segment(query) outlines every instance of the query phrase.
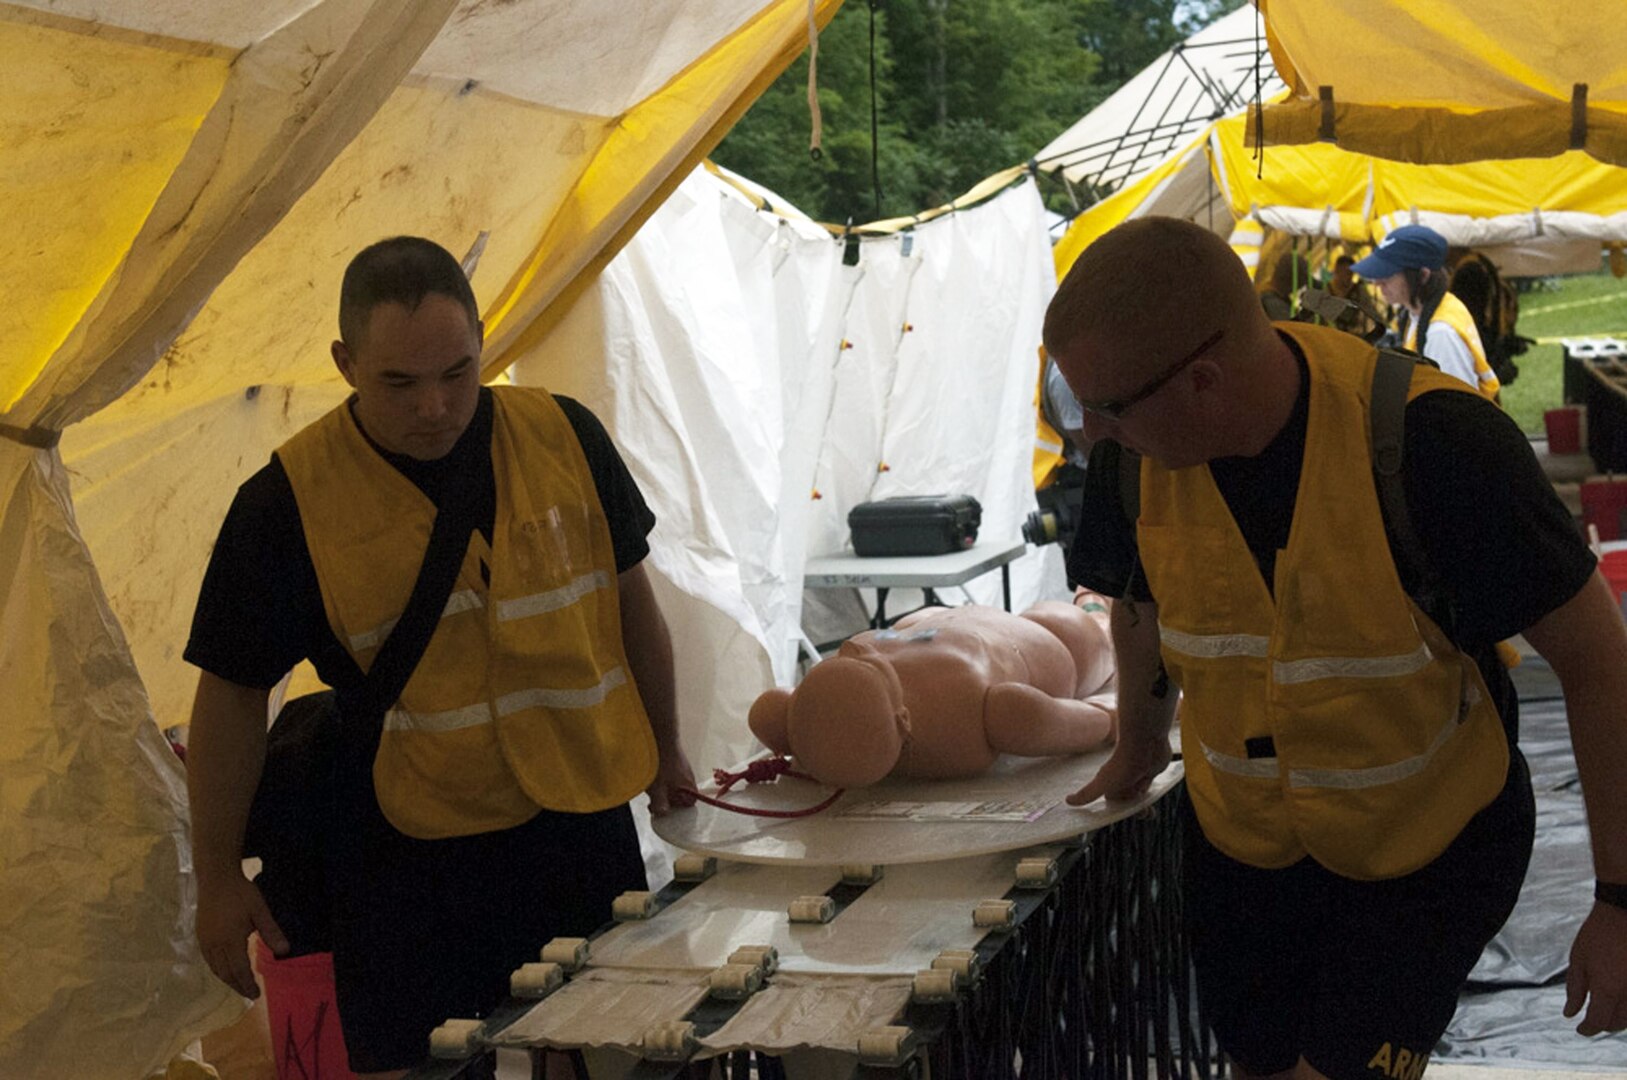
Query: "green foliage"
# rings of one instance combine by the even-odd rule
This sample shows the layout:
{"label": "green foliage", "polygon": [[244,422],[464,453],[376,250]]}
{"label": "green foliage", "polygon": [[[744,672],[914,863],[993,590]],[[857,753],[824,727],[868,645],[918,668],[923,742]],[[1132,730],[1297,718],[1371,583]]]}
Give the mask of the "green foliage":
{"label": "green foliage", "polygon": [[1567,337],[1613,337],[1627,340],[1627,283],[1604,272],[1550,280],[1542,290],[1522,292],[1517,332],[1546,343],[1535,344],[1516,361],[1521,369],[1517,381],[1502,392],[1502,403],[1506,410],[1528,434],[1543,431],[1543,413],[1562,404],[1562,347],[1558,340]]}
{"label": "green foliage", "polygon": [[[836,223],[910,214],[945,203],[991,174],[1025,160],[1153,59],[1195,29],[1242,0],[883,0],[848,0],[822,34],[816,71],[823,124],[823,156],[813,161],[808,153],[807,57],[800,58],[770,87],[717,148],[714,160],[777,192],[813,217]],[[880,201],[876,200],[871,151],[871,42],[873,17]]]}

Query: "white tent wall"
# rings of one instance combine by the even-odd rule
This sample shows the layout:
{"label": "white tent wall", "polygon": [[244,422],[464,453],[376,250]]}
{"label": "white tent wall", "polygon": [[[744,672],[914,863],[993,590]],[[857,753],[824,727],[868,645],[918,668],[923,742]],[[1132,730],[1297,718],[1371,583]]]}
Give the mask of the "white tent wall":
{"label": "white tent wall", "polygon": [[[896,238],[866,242],[862,249],[866,271],[895,262],[910,271],[892,276],[900,297],[897,321],[876,328],[878,339],[894,345],[878,463],[857,462],[859,479],[874,478],[866,497],[966,493],[978,498],[983,511],[979,540],[1018,543],[1023,520],[1034,507],[1032,468],[1035,387],[1039,370],[1038,351],[1045,308],[1056,286],[1043,206],[1031,179],[984,203],[930,222]],[[1042,551],[1030,553],[1012,567],[1012,601],[1015,611],[1062,588],[1059,566]],[[987,575],[968,584],[967,591],[977,603],[1001,603],[999,575]],[[846,535],[846,513],[852,504],[837,502],[821,514],[828,524],[834,511],[842,516],[837,549]]]}
{"label": "white tent wall", "polygon": [[[511,368],[514,380],[578,397],[605,420],[658,519],[651,552],[665,614],[674,627],[685,743],[700,770],[734,763],[754,749],[744,721],[751,700],[769,685],[793,683],[805,609],[799,587],[805,555],[844,548],[847,510],[866,499],[904,493],[969,492],[984,504],[984,537],[1015,542],[1033,500],[1029,470],[1040,320],[1054,285],[1040,199],[1029,181],[982,205],[924,223],[909,235],[866,239],[858,266],[841,265],[843,247],[821,229],[752,209],[724,184],[700,170],[657,212],[548,339]],[[1014,567],[1013,602],[1017,607],[1062,589],[1059,553],[1033,553]],[[999,603],[999,582],[991,578],[971,585],[976,600]]]}

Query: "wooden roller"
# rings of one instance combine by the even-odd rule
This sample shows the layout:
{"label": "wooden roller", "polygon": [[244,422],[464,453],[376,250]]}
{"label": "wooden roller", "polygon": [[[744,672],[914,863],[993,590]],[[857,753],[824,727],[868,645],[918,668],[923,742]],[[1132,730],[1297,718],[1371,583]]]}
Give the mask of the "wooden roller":
{"label": "wooden roller", "polygon": [[566,973],[574,973],[585,966],[589,957],[589,943],[585,938],[567,937],[556,937],[548,942],[541,951],[540,958],[543,962],[558,964]]}
{"label": "wooden roller", "polygon": [[474,1019],[449,1019],[431,1031],[430,1039],[430,1053],[432,1057],[444,1059],[455,1059],[473,1056],[481,1047],[479,1035],[484,1022]]}
{"label": "wooden roller", "polygon": [[974,926],[993,929],[1004,929],[1012,927],[1015,923],[1016,903],[1008,898],[981,901],[974,910]]}

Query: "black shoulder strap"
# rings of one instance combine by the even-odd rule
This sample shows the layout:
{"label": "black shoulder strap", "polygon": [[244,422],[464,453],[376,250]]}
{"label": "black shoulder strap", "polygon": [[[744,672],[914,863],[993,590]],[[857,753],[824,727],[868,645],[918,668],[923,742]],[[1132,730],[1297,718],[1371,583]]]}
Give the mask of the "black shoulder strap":
{"label": "black shoulder strap", "polygon": [[464,498],[461,491],[446,498],[437,513],[418,576],[406,606],[372,664],[363,683],[353,695],[347,696],[345,704],[360,716],[372,719],[381,718],[400,696],[429,643],[452,592],[466,553],[474,524],[470,499]]}
{"label": "black shoulder strap", "polygon": [[1139,488],[1141,455],[1118,443],[1118,482],[1121,506],[1126,520],[1133,530],[1139,518],[1140,505]]}
{"label": "black shoulder strap", "polygon": [[1410,353],[1380,348],[1372,379],[1370,413],[1372,466],[1383,517],[1394,543],[1394,550],[1401,569],[1408,570],[1422,592],[1433,595],[1436,579],[1422,543],[1413,525],[1408,507],[1403,478],[1405,414],[1411,378],[1419,359]]}

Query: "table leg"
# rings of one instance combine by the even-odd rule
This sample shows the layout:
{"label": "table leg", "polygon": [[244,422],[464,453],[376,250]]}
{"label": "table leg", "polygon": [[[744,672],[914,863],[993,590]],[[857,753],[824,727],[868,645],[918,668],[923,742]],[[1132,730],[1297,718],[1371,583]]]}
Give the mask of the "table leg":
{"label": "table leg", "polygon": [[1004,607],[1007,612],[1011,612],[1011,598],[1010,563],[1003,563],[1001,567],[1002,584]]}
{"label": "table leg", "polygon": [[876,589],[877,601],[876,612],[871,624],[872,629],[884,629],[887,625],[885,614],[885,604],[888,591],[888,587],[879,587]]}

